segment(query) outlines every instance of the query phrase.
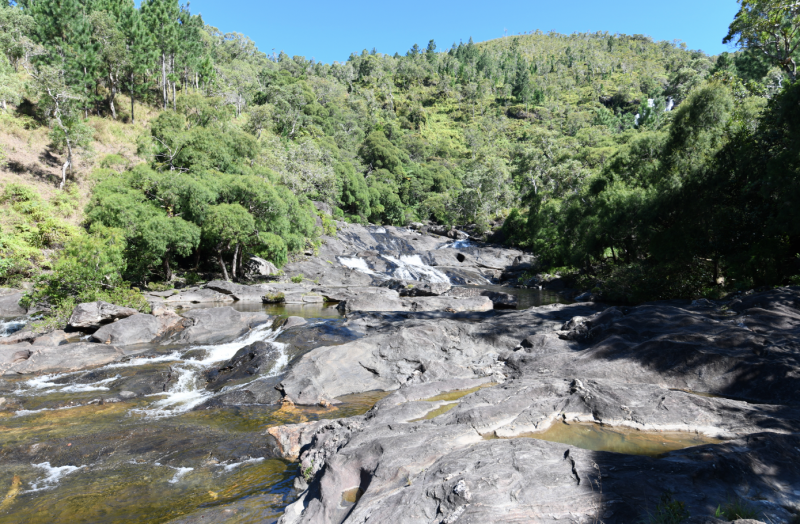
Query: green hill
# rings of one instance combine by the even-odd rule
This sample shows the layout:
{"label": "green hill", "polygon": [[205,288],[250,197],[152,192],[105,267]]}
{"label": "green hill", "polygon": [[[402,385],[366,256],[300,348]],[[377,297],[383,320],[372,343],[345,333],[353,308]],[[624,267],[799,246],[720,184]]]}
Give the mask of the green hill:
{"label": "green hill", "polygon": [[[34,299],[58,301],[82,291],[167,280],[212,270],[234,278],[245,254],[259,254],[280,265],[295,253],[314,248],[320,234],[311,200],[329,203],[338,219],[399,225],[426,220],[469,228],[477,236],[505,224],[492,238],[532,249],[546,267],[567,267],[579,272],[584,286],[605,289],[609,296],[628,300],[706,294],[728,287],[786,282],[794,274],[795,235],[764,210],[772,199],[796,198],[753,189],[752,174],[739,173],[737,166],[764,154],[765,140],[792,127],[768,128],[759,115],[770,99],[773,114],[794,90],[786,75],[752,50],[713,58],[676,42],[655,42],[643,35],[533,33],[442,49],[432,41],[399,57],[366,50],[343,63],[325,64],[283,54],[269,57],[239,33],[223,34],[172,0],[148,0],[138,10],[131,0],[41,0],[0,7],[0,96],[5,107],[0,120],[4,153],[0,279],[8,286],[55,268],[54,276],[45,276]],[[69,268],[58,269],[60,248],[81,245],[108,254],[108,272],[90,285],[57,283]],[[722,187],[729,190],[727,208],[699,217],[695,206],[715,207]],[[739,228],[715,229],[724,213]],[[758,220],[776,224],[774,230],[754,232]]]}

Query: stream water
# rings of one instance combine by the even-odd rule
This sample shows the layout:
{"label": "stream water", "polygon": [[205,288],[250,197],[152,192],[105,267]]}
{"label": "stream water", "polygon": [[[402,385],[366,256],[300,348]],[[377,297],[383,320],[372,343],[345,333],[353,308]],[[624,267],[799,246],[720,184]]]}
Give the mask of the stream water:
{"label": "stream water", "polygon": [[[246,384],[237,384],[216,393],[205,389],[204,373],[210,365],[230,359],[240,348],[259,340],[275,343],[284,353],[271,374],[253,380],[277,380],[291,360],[301,354],[295,346],[297,333],[276,331],[264,326],[231,343],[207,346],[153,346],[142,356],[88,371],[55,375],[0,378],[0,523],[161,523],[197,512],[236,506],[235,516],[225,515],[224,522],[274,522],[294,495],[291,487],[297,466],[275,458],[266,431],[271,426],[327,418],[338,418],[364,413],[385,394],[372,393],[341,398],[342,403],[330,408],[303,408],[259,405],[227,406],[210,403],[215,397]],[[276,316],[303,316],[310,322],[301,329],[320,334],[333,332],[345,342],[348,338],[338,311],[329,305],[276,306],[236,304],[236,310],[263,311]],[[534,290],[502,290],[520,295],[522,308],[559,301],[559,297]],[[6,336],[25,325],[22,321],[6,321],[1,336]]]}
{"label": "stream water", "polygon": [[[144,356],[85,372],[31,377],[2,377],[0,386],[0,523],[107,522],[164,522],[203,508],[240,503],[236,518],[228,522],[273,522],[287,503],[296,467],[273,457],[265,431],[271,426],[317,419],[350,416],[366,412],[377,400],[374,394],[346,397],[337,407],[300,409],[275,406],[241,406],[194,410],[218,394],[205,390],[203,372],[209,365],[231,358],[240,348],[257,340],[272,341],[285,352],[273,375],[283,371],[290,356],[281,340],[283,335],[266,327],[254,330],[235,342],[210,346],[178,347],[154,347]],[[312,305],[294,308],[256,307],[278,315],[304,315],[317,330],[335,329],[342,321],[335,309]],[[163,383],[163,390],[125,400],[119,394],[145,385]],[[248,498],[259,502],[248,504]]]}

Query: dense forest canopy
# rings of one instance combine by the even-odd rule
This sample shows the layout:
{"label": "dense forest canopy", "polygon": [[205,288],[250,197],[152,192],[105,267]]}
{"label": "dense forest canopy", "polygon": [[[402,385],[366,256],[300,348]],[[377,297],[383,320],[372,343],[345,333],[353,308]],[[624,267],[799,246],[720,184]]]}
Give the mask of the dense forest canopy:
{"label": "dense forest canopy", "polygon": [[[797,100],[794,59],[800,24],[796,8],[771,0],[745,0],[725,39],[740,45],[739,51],[711,57],[677,42],[655,42],[645,35],[528,33],[480,43],[413,45],[405,55],[388,56],[374,49],[352,54],[345,63],[324,64],[283,53],[266,55],[246,35],[220,32],[174,0],[144,0],[138,9],[132,0],[24,0],[0,3],[0,98],[5,118],[29,117],[30,125],[48,126],[53,150],[62,153],[62,192],[77,183],[92,183],[92,196],[79,229],[62,223],[58,198],[48,202],[14,184],[6,185],[1,197],[9,216],[2,224],[0,279],[11,283],[47,270],[39,297],[76,295],[57,286],[59,263],[49,249],[80,244],[105,253],[106,273],[100,289],[113,289],[121,282],[171,281],[176,267],[182,272],[210,263],[226,278],[237,278],[246,255],[261,255],[281,266],[293,254],[314,248],[322,232],[312,200],[329,204],[338,219],[362,223],[405,225],[420,220],[460,226],[533,251],[545,268],[579,272],[585,285],[603,290],[609,297],[629,300],[706,295],[720,289],[784,283],[798,275],[799,231]],[[143,107],[159,109],[137,140],[137,161],[103,165],[90,173],[76,173],[74,159],[92,148],[92,130],[86,119],[101,117],[134,125]]]}

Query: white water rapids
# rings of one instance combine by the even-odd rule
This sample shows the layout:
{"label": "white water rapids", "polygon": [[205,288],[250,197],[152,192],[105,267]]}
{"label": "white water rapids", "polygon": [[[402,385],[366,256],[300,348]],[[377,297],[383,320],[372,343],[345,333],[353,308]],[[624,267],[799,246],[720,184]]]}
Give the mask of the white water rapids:
{"label": "white water rapids", "polygon": [[[161,397],[145,408],[130,411],[150,417],[162,417],[173,416],[188,411],[219,394],[248,385],[244,384],[224,388],[218,393],[205,390],[202,374],[210,365],[230,359],[242,348],[258,341],[268,342],[280,350],[280,355],[271,372],[259,378],[275,376],[284,370],[288,363],[288,357],[285,352],[285,345],[274,341],[281,331],[274,331],[266,324],[252,330],[235,341],[226,344],[194,346],[151,358],[141,357],[105,366],[101,369],[114,369],[136,367],[161,362],[176,362],[171,368],[173,378],[169,383],[167,391],[153,394],[149,397]],[[121,377],[119,375],[88,384],[66,384],[64,378],[81,374],[83,372],[74,372],[34,377],[24,382],[20,391],[29,396],[57,393],[76,393],[96,391],[108,391],[113,383]],[[188,359],[181,358],[188,350],[206,350],[202,357]],[[18,410],[16,416],[23,416],[50,410],[46,408],[41,410]]]}
{"label": "white water rapids", "polygon": [[378,273],[371,268],[366,260],[358,257],[338,257],[339,262],[344,266],[369,275],[385,279],[394,279],[412,281],[418,281],[434,283],[451,283],[450,279],[447,275],[431,266],[425,264],[419,255],[401,255],[397,258],[389,255],[377,255],[393,266],[385,273]]}

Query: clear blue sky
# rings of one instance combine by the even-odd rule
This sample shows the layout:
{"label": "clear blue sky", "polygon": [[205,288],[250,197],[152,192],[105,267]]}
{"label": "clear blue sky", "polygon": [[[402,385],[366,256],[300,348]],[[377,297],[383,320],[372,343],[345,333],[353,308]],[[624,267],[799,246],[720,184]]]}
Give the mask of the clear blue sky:
{"label": "clear blue sky", "polygon": [[355,0],[325,1],[191,0],[191,12],[202,14],[205,22],[225,32],[240,32],[252,38],[261,50],[269,54],[283,50],[290,55],[301,55],[324,62],[345,61],[350,53],[376,47],[379,52],[404,54],[415,42],[423,48],[432,37],[441,51],[456,42],[472,38],[478,42],[527,31],[538,29],[563,33],[605,31],[613,33],[646,34],[657,40],[682,40],[692,49],[700,49],[712,55],[730,49],[721,42],[738,8],[737,0],[673,0],[666,2],[627,0],[565,0],[447,1],[420,1],[390,2]]}

